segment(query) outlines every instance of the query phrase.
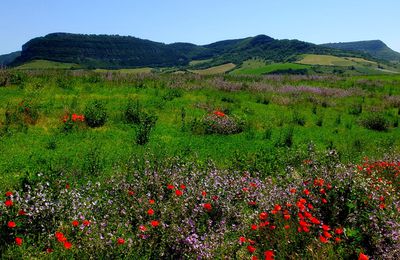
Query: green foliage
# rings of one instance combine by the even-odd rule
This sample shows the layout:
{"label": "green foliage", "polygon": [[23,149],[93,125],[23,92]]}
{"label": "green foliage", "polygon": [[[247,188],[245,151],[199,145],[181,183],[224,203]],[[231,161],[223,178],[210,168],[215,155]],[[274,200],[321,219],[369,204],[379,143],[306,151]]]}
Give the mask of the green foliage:
{"label": "green foliage", "polygon": [[84,111],[85,121],[88,126],[94,128],[103,126],[106,123],[107,119],[107,113],[104,102],[100,100],[94,100],[87,105]]}
{"label": "green foliage", "polygon": [[158,119],[157,116],[143,112],[141,112],[140,117],[140,121],[137,129],[136,138],[136,144],[140,145],[144,145],[149,142],[151,132],[156,123],[157,119]]}
{"label": "green foliage", "polygon": [[384,115],[384,114],[377,112],[372,112],[374,113],[370,113],[363,117],[360,122],[362,126],[363,126],[368,129],[378,131],[384,131],[388,130],[389,125],[387,120]]}

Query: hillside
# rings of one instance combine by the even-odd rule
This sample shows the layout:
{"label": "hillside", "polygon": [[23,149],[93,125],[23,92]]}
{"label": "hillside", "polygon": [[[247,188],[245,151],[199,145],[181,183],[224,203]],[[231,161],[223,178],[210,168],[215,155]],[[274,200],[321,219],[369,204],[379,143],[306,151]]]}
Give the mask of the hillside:
{"label": "hillside", "polygon": [[21,53],[20,51],[16,51],[8,54],[0,55],[0,66],[5,66],[9,64],[14,61],[17,57],[19,57]]}
{"label": "hillside", "polygon": [[296,40],[277,40],[265,35],[261,35],[241,39],[225,40],[201,46],[189,43],[179,43],[167,44],[145,40],[129,36],[105,35],[87,35],[63,33],[55,33],[33,39],[22,46],[22,54],[12,64],[19,65],[34,60],[46,60],[77,64],[89,68],[120,68],[155,67],[188,66],[190,61],[207,59],[211,61],[195,65],[194,69],[201,69],[229,63],[239,64],[251,58],[260,58],[267,61],[280,62],[295,61],[300,54],[320,54],[353,57],[370,57],[364,54],[345,50],[334,49]]}
{"label": "hillside", "polygon": [[379,40],[373,40],[369,41],[364,41],[348,42],[332,43],[322,44],[322,46],[339,49],[343,50],[356,51],[360,51],[368,54],[376,58],[384,60],[393,61],[400,61],[400,53],[397,52],[391,49],[383,42]]}

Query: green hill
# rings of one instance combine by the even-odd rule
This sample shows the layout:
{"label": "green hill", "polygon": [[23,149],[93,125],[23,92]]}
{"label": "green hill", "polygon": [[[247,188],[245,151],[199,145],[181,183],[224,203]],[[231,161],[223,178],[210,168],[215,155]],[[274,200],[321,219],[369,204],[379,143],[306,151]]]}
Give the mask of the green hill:
{"label": "green hill", "polygon": [[16,66],[34,60],[46,60],[78,64],[87,68],[106,68],[110,69],[148,67],[187,67],[192,60],[210,60],[209,62],[199,63],[190,65],[190,69],[203,69],[228,63],[239,64],[252,58],[258,58],[273,62],[289,62],[297,60],[297,56],[301,54],[319,54],[365,58],[369,55],[360,53],[330,48],[296,40],[277,40],[265,35],[261,35],[241,39],[225,40],[201,46],[189,43],[179,43],[167,44],[145,40],[129,36],[107,35],[89,35],[62,33],[55,33],[33,39],[23,45],[21,55],[12,63]]}
{"label": "green hill", "polygon": [[5,66],[13,62],[16,58],[20,56],[21,52],[20,51],[16,51],[8,54],[0,55],[0,66]]}
{"label": "green hill", "polygon": [[373,40],[369,41],[364,41],[348,42],[332,43],[322,44],[322,46],[339,49],[344,50],[354,51],[358,51],[363,52],[372,56],[379,59],[390,61],[400,61],[400,53],[396,52],[391,49],[383,42],[379,40]]}

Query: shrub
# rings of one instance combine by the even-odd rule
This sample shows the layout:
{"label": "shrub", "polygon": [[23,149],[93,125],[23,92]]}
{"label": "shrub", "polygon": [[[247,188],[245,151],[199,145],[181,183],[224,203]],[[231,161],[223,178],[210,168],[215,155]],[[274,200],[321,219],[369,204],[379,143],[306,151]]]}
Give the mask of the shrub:
{"label": "shrub", "polygon": [[298,112],[296,111],[294,111],[293,115],[292,122],[301,126],[304,126],[306,122],[306,121],[305,117]]}
{"label": "shrub", "polygon": [[172,89],[168,90],[166,94],[161,98],[166,101],[171,101],[176,98],[178,98],[182,96],[182,90],[178,89]]}
{"label": "shrub", "polygon": [[351,115],[358,115],[362,113],[362,104],[354,104],[349,108],[348,113]]}
{"label": "shrub", "polygon": [[107,112],[105,108],[105,106],[103,102],[99,100],[95,100],[87,105],[84,112],[84,116],[86,121],[86,124],[90,127],[94,128],[103,126],[107,120]]}
{"label": "shrub", "polygon": [[145,112],[141,112],[140,117],[140,121],[139,125],[137,129],[136,138],[136,143],[139,145],[143,145],[149,142],[150,134],[157,121],[157,117],[154,115],[149,114]]}
{"label": "shrub", "polygon": [[361,125],[368,129],[378,131],[385,131],[387,130],[389,125],[388,122],[382,113],[371,113],[366,116],[360,121]]}
{"label": "shrub", "polygon": [[191,126],[192,132],[196,134],[221,134],[226,135],[239,133],[243,131],[245,125],[244,121],[237,117],[233,116],[229,116],[224,113],[220,111],[215,111],[212,113],[207,115],[201,120],[193,119]]}
{"label": "shrub", "polygon": [[125,119],[127,123],[138,124],[140,123],[140,119],[141,111],[139,100],[137,100],[129,99],[125,110]]}

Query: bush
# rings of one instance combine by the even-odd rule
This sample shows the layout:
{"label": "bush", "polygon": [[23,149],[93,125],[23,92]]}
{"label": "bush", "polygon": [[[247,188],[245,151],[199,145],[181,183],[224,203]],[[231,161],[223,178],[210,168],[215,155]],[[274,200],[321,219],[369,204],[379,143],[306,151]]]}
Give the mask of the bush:
{"label": "bush", "polygon": [[224,113],[220,111],[216,111],[211,114],[206,115],[202,120],[194,119],[191,124],[191,128],[193,133],[198,134],[221,134],[226,135],[239,133],[243,131],[245,125],[244,121],[237,117],[233,116],[229,116]]}
{"label": "bush", "polygon": [[139,100],[137,100],[129,99],[125,110],[125,119],[127,123],[138,124],[140,123],[141,108],[140,107]]}
{"label": "bush", "polygon": [[87,105],[84,112],[85,121],[88,126],[94,128],[103,126],[107,120],[107,112],[105,108],[104,102],[103,102],[99,100],[95,100]]}
{"label": "bush", "polygon": [[362,113],[362,104],[354,104],[349,108],[348,113],[351,115],[358,115]]}
{"label": "bush", "polygon": [[378,131],[386,131],[388,128],[389,124],[383,114],[379,113],[371,113],[366,116],[360,121],[361,125],[368,129]]}
{"label": "bush", "polygon": [[158,118],[154,115],[148,114],[145,112],[141,112],[140,117],[140,121],[139,125],[137,129],[136,138],[136,143],[139,145],[143,145],[147,143],[148,143],[150,136],[151,131],[155,125]]}

